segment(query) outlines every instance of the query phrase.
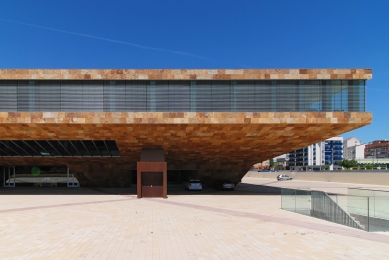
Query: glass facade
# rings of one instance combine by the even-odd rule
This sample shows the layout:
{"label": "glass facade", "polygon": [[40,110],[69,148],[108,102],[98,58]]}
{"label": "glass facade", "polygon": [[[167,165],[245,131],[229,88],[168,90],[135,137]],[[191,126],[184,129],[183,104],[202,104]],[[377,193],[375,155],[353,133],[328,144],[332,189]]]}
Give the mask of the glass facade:
{"label": "glass facade", "polygon": [[333,140],[329,139],[324,141],[316,143],[304,148],[297,150],[293,151],[288,154],[289,158],[289,163],[288,161],[289,166],[310,166],[315,165],[313,166],[319,165],[317,166],[324,165],[337,165],[337,162],[343,160],[343,140]]}
{"label": "glass facade", "polygon": [[277,80],[235,81],[215,80],[177,81],[120,80],[116,81],[94,80],[59,80],[55,81],[45,80],[0,80],[0,111],[7,112],[60,112],[87,111],[100,112],[172,112],[176,111],[185,112],[289,112],[324,111],[365,112],[365,80]]}
{"label": "glass facade", "polygon": [[326,141],[325,144],[325,164],[327,165],[331,165],[332,163],[337,166],[337,162],[343,160],[343,142],[341,141]]}
{"label": "glass facade", "polygon": [[120,153],[115,140],[0,140],[0,157],[121,157]]}

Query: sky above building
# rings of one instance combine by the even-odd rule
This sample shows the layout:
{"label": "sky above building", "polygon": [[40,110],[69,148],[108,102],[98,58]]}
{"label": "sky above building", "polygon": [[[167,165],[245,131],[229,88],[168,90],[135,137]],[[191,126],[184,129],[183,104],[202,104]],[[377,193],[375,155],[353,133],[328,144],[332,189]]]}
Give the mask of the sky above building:
{"label": "sky above building", "polygon": [[388,101],[389,91],[387,87],[389,80],[389,0],[362,1],[310,1],[306,0],[290,1],[257,1],[207,1],[203,0],[127,1],[81,1],[77,0],[57,1],[41,0],[29,1],[0,1],[0,69],[19,68],[149,68],[154,69],[167,68],[171,69],[190,68],[253,68],[257,69],[274,68],[373,68],[373,79],[367,82],[366,95],[366,111],[373,113],[373,124],[344,134],[345,138],[354,136],[364,142],[380,139],[389,139]]}

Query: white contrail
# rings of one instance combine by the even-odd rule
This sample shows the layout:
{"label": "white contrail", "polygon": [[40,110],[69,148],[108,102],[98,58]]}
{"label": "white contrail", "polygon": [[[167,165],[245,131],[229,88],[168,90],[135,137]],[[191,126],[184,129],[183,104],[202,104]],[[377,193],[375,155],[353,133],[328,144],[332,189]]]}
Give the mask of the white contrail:
{"label": "white contrail", "polygon": [[368,87],[365,88],[367,89],[376,90],[385,92],[389,92],[388,90],[380,89]]}
{"label": "white contrail", "polygon": [[0,18],[1,21],[4,21],[23,25],[49,30],[64,33],[80,36],[87,37],[95,39],[102,40],[115,43],[127,45],[138,48],[149,50],[167,52],[179,55],[189,56],[190,57],[207,60],[211,61],[218,62],[218,61],[207,57],[195,55],[188,53],[180,51],[171,50],[165,49],[146,46],[129,42],[122,41],[106,38],[91,35],[74,32],[57,29],[26,23],[15,21]]}

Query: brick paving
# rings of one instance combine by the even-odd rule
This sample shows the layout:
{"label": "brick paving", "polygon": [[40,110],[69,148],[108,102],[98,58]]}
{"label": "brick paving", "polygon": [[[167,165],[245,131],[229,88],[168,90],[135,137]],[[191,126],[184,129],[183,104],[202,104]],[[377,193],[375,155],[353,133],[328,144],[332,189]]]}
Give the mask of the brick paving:
{"label": "brick paving", "polygon": [[[54,188],[0,190],[0,259],[388,259],[389,249],[389,237],[383,233],[369,233],[279,209],[282,201],[279,195],[264,194],[258,184],[272,183],[271,179],[244,178],[234,191],[218,191],[211,189],[206,189],[201,192],[188,192],[180,188],[169,189],[169,199],[135,199],[135,189],[76,189]],[[311,183],[311,186],[320,187],[324,189],[342,189],[348,184],[321,183]],[[307,182],[291,181],[278,183],[274,182],[273,186],[282,185],[301,187]]]}

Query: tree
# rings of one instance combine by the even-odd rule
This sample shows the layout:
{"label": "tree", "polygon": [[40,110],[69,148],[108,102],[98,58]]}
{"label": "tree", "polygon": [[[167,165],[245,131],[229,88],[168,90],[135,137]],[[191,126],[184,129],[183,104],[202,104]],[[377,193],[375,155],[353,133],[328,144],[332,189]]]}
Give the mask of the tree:
{"label": "tree", "polygon": [[272,157],[270,160],[270,167],[273,167],[274,165],[274,159]]}
{"label": "tree", "polygon": [[358,164],[356,160],[352,160],[344,159],[342,161],[338,161],[337,163],[338,165],[347,169],[355,167],[357,167]]}
{"label": "tree", "polygon": [[344,160],[341,161],[338,161],[337,164],[338,166],[343,167],[345,166],[343,164]]}

